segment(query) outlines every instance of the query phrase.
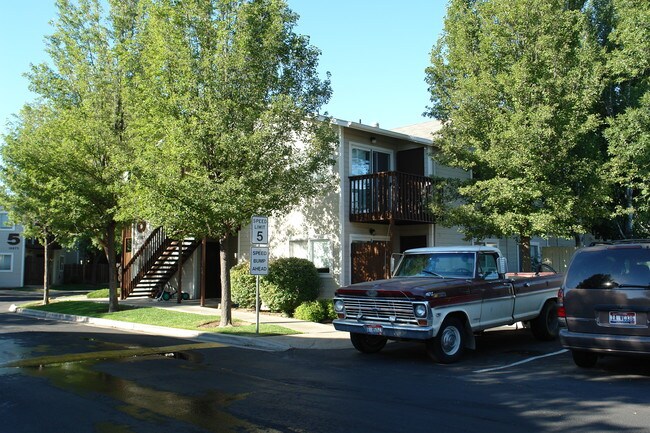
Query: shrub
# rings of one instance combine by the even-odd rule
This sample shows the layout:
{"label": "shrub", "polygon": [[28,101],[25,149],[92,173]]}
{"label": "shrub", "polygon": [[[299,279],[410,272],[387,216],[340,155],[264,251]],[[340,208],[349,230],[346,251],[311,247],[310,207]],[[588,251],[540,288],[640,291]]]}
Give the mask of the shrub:
{"label": "shrub", "polygon": [[249,262],[242,262],[232,267],[230,271],[231,294],[232,302],[244,308],[255,308],[256,290],[256,277],[250,274]]}
{"label": "shrub", "polygon": [[269,264],[269,272],[265,279],[265,284],[260,287],[260,296],[271,311],[282,312],[291,316],[296,308],[303,302],[317,300],[320,284],[320,278],[317,270],[313,263],[305,259],[291,257],[289,258],[281,258]]}
{"label": "shrub", "polygon": [[328,322],[336,318],[336,315],[334,311],[332,302],[329,300],[320,299],[315,301],[301,303],[295,310],[293,318],[314,322]]}

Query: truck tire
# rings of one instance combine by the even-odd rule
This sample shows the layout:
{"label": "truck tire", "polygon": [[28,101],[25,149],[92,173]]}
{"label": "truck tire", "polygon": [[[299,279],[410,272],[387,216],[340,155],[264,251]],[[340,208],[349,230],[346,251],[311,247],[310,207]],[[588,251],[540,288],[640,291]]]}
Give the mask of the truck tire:
{"label": "truck tire", "polygon": [[536,339],[544,341],[550,341],[556,339],[559,333],[559,323],[557,313],[557,308],[556,301],[552,300],[548,300],[543,306],[539,316],[530,321],[530,329]]}
{"label": "truck tire", "polygon": [[582,368],[593,368],[596,364],[599,356],[595,353],[586,351],[578,350],[573,350],[572,348],[571,352],[574,363],[578,366]]}
{"label": "truck tire", "polygon": [[383,349],[387,342],[387,338],[382,336],[374,335],[370,335],[355,333],[350,333],[350,338],[353,345],[357,350],[363,353],[376,353]]}
{"label": "truck tire", "polygon": [[427,341],[426,346],[427,353],[431,359],[439,363],[446,364],[457,362],[462,356],[465,345],[465,331],[463,323],[456,317],[447,317],[443,322],[437,336]]}

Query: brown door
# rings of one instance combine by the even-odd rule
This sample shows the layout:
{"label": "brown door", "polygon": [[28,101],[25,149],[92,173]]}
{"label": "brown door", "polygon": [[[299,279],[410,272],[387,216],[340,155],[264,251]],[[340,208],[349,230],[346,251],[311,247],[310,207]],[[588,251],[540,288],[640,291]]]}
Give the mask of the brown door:
{"label": "brown door", "polygon": [[396,169],[400,172],[424,176],[425,157],[424,156],[424,148],[417,148],[413,149],[407,150],[397,152],[396,163]]}
{"label": "brown door", "polygon": [[43,285],[44,279],[44,253],[41,251],[28,250],[25,257],[24,280],[24,285]]}
{"label": "brown door", "polygon": [[370,242],[356,241],[351,244],[351,259],[352,271],[351,282],[355,283],[389,278],[390,274],[390,262],[391,252],[390,243],[385,241],[372,241]]}

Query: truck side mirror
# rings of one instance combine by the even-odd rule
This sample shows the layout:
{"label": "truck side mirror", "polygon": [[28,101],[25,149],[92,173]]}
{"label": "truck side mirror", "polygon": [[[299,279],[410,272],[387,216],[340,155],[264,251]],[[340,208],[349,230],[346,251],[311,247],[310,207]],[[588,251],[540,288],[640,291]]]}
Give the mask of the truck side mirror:
{"label": "truck side mirror", "polygon": [[497,270],[502,279],[503,278],[507,272],[507,259],[504,257],[501,257],[497,258]]}
{"label": "truck side mirror", "polygon": [[403,257],[403,253],[394,253],[391,255],[390,264],[390,273],[392,277],[392,275]]}

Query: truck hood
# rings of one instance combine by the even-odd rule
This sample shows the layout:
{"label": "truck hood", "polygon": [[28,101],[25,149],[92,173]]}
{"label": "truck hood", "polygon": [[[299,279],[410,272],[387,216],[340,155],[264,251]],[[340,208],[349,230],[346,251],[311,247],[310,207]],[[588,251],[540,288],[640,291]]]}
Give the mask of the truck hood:
{"label": "truck hood", "polygon": [[460,287],[466,287],[470,281],[466,279],[425,277],[398,277],[396,278],[359,283],[339,288],[336,292],[336,296],[358,296],[381,297],[398,297],[402,296],[408,299],[424,299],[426,293]]}

